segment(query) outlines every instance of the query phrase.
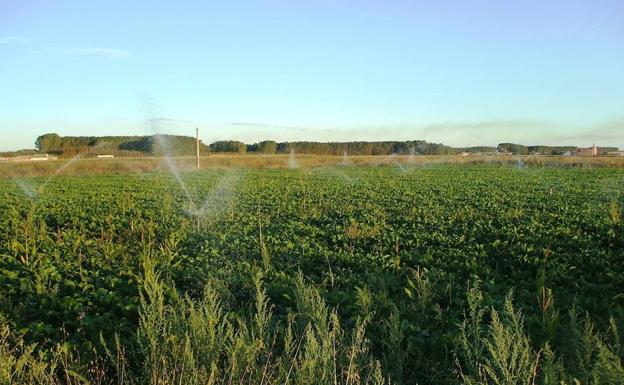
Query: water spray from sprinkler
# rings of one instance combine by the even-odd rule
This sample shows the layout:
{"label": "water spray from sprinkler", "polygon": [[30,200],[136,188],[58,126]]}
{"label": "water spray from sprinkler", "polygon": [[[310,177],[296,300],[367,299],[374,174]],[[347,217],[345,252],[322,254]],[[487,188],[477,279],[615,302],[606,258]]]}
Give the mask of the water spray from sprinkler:
{"label": "water spray from sprinkler", "polygon": [[46,187],[49,183],[50,183],[52,179],[59,175],[59,174],[70,166],[82,157],[82,154],[77,154],[69,160],[69,161],[65,163],[60,167],[50,176],[44,182],[38,189],[40,194],[41,194]]}
{"label": "water spray from sprinkler", "polygon": [[16,178],[12,178],[12,180],[22,191],[28,198],[32,200],[36,200],[37,199],[39,195],[36,188],[34,188],[31,184],[26,181],[22,179]]}
{"label": "water spray from sprinkler", "polygon": [[39,185],[35,187],[30,183],[22,179],[18,178],[12,178],[12,180],[22,191],[30,200],[37,201],[52,180],[69,167],[80,158],[83,154],[77,154],[68,161],[63,164],[54,171],[44,182]]}
{"label": "water spray from sprinkler", "polygon": [[345,150],[343,154],[342,162],[342,166],[346,166],[349,165],[348,152]]}
{"label": "water spray from sprinkler", "polygon": [[[199,231],[202,220],[216,215],[225,209],[235,190],[236,185],[240,182],[241,176],[239,172],[231,172],[222,177],[218,182],[208,193],[202,202],[196,202],[191,193],[187,184],[182,177],[180,170],[173,158],[173,150],[169,141],[169,137],[163,134],[159,124],[161,120],[156,118],[157,107],[153,99],[147,98],[142,99],[144,115],[145,113],[149,127],[154,134],[154,139],[158,147],[159,152],[163,157],[167,169],[174,178],[185,196],[187,203],[186,214],[194,220]],[[199,132],[196,128],[196,144],[197,166],[199,169]]]}
{"label": "water spray from sprinkler", "polygon": [[288,166],[290,169],[294,169],[298,168],[298,164],[295,158],[295,150],[293,149],[291,149],[288,159]]}
{"label": "water spray from sprinkler", "polygon": [[392,154],[374,163],[374,166],[379,166],[383,164],[392,159],[396,158],[397,154],[395,153]]}
{"label": "water spray from sprinkler", "polygon": [[412,166],[415,162],[416,158],[416,151],[415,147],[410,147],[409,151],[409,155],[407,159],[407,164],[408,166]]}
{"label": "water spray from sprinkler", "polygon": [[517,169],[526,170],[528,167],[526,163],[521,159],[517,159],[516,165],[515,166]]}
{"label": "water spray from sprinkler", "polygon": [[341,170],[336,166],[319,166],[310,170],[310,173],[316,172],[325,173],[335,176],[336,176],[342,179],[349,184],[353,183],[354,182],[352,177],[351,177]]}
{"label": "water spray from sprinkler", "polygon": [[141,101],[143,112],[146,118],[147,123],[151,132],[154,133],[153,137],[156,142],[159,152],[163,157],[166,166],[168,170],[175,179],[185,196],[191,211],[196,211],[195,204],[191,196],[187,186],[180,174],[180,171],[172,158],[172,153],[171,148],[166,135],[161,134],[161,128],[159,125],[160,119],[157,118],[157,112],[159,109],[156,103],[152,98],[142,97],[140,101]]}

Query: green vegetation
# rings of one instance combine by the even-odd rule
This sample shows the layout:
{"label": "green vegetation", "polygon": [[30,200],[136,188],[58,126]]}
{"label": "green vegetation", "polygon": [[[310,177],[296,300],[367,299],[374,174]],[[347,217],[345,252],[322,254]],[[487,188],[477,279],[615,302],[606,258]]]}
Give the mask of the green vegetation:
{"label": "green vegetation", "polygon": [[239,141],[233,141],[218,141],[211,144],[210,147],[211,152],[239,153],[243,153],[247,152],[247,145]]}
{"label": "green vegetation", "polygon": [[[200,153],[206,156],[209,152],[243,154],[248,152],[263,154],[286,154],[290,153],[341,156],[345,153],[352,155],[452,155],[463,153],[494,153],[501,152],[516,155],[560,155],[576,152],[577,146],[527,146],[510,143],[501,143],[497,147],[483,146],[453,148],[439,143],[429,143],[423,140],[405,141],[351,142],[277,142],[270,140],[249,144],[234,140],[221,140],[208,145],[200,143]],[[196,148],[195,138],[175,135],[130,136],[90,137],[63,137],[56,134],[45,134],[36,139],[36,148],[41,152],[50,153],[70,157],[79,154],[98,154],[109,153],[120,155],[181,156],[195,155]],[[610,152],[618,151],[617,147],[599,147],[598,155],[605,155]]]}
{"label": "green vegetation", "polygon": [[173,177],[159,172],[130,175],[57,176],[46,183],[46,177],[0,179],[0,353],[0,384],[559,384],[620,384],[623,377],[624,343],[621,336],[624,325],[624,169],[614,168],[573,168],[513,167],[506,165],[407,165],[401,166],[323,167],[291,169],[227,169],[182,173],[188,196]]}
{"label": "green vegetation", "polygon": [[[574,154],[578,147],[574,146],[547,146],[539,145],[527,146],[510,143],[502,143],[498,145],[498,151],[503,152],[510,153],[514,155],[563,155],[567,153]],[[617,147],[598,147],[597,149],[598,155],[605,155],[611,152],[619,151]]]}
{"label": "green vegetation", "polygon": [[263,141],[255,144],[249,145],[247,145],[247,150],[251,152],[255,152],[263,154],[275,154],[277,151],[277,144],[275,141],[267,140],[268,141]]}
{"label": "green vegetation", "polygon": [[461,153],[465,152],[470,153],[495,153],[498,151],[498,147],[483,146],[474,146],[476,147],[456,148],[456,152]]}
{"label": "green vegetation", "polygon": [[448,155],[456,153],[453,148],[437,143],[431,143],[421,140],[413,141],[390,141],[368,142],[286,142],[277,144],[277,153],[289,153],[293,151],[297,153],[327,155],[338,155],[342,156],[345,152],[351,155],[389,155],[393,154],[408,155]]}
{"label": "green vegetation", "polygon": [[[232,140],[216,141],[208,146],[201,143],[200,153],[205,154],[210,152],[223,153],[241,153],[251,152],[265,154],[283,153],[287,154],[293,151],[300,154],[335,155],[341,155],[345,152],[351,155],[388,155],[392,154],[439,155],[448,155],[455,154],[457,150],[441,144],[429,143],[425,141],[351,142],[284,142],[278,143],[269,140],[249,145],[239,141]],[[37,138],[36,147],[39,151],[67,156],[71,156],[81,153],[110,153],[135,155],[139,154],[160,156],[166,154],[173,156],[195,155],[195,138],[182,136],[168,135],[161,135],[126,137],[122,136],[112,137],[63,137],[56,134],[46,134]]]}
{"label": "green vegetation", "polygon": [[0,152],[0,157],[10,157],[23,156],[34,155],[40,153],[35,149],[20,149],[22,150],[12,151]]}
{"label": "green vegetation", "polygon": [[[196,139],[191,137],[171,135],[133,136],[78,137],[62,136],[53,133],[39,136],[36,141],[36,147],[40,152],[56,154],[68,157],[80,154],[103,154],[110,153],[118,155],[149,155],[162,156],[166,154],[173,156],[196,155]],[[206,155],[209,151],[208,146],[200,142],[200,152]]]}

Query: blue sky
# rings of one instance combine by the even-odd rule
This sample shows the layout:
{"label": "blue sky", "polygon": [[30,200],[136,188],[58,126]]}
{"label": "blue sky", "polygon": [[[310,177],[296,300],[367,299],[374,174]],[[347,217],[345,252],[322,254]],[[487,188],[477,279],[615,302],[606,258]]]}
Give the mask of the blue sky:
{"label": "blue sky", "polygon": [[527,144],[624,145],[624,4],[623,0],[499,1],[390,1],[180,1],[32,1],[0,0],[0,151],[33,146],[36,136],[48,132],[71,135],[147,134],[161,132],[192,135],[199,125],[203,141],[237,139],[249,142],[265,139],[290,140],[343,140],[424,139],[452,145],[492,145],[505,140]]}

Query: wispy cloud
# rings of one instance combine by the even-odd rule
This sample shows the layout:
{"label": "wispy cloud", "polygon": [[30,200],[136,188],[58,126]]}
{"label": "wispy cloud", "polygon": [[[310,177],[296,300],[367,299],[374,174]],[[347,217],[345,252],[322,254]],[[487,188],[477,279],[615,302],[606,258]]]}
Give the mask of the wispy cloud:
{"label": "wispy cloud", "polygon": [[265,123],[245,122],[233,122],[229,125],[235,126],[254,127],[261,127],[265,128],[272,127],[271,125]]}
{"label": "wispy cloud", "polygon": [[571,132],[567,134],[558,135],[553,139],[563,141],[575,141],[583,143],[586,145],[593,143],[605,145],[618,145],[624,148],[624,118],[616,119]]}
{"label": "wispy cloud", "polygon": [[0,45],[26,45],[38,52],[60,55],[91,58],[114,59],[124,59],[130,56],[131,52],[129,50],[117,48],[99,47],[45,47],[32,41],[30,38],[22,36],[0,36]]}
{"label": "wispy cloud", "polygon": [[503,120],[463,121],[455,121],[439,122],[422,125],[406,125],[398,128],[406,134],[416,134],[433,141],[443,141],[455,145],[490,145],[497,144],[491,142],[508,141],[516,141],[522,138],[526,140],[538,140],[540,133],[556,131],[559,129],[558,125],[552,122],[526,119],[509,119]]}
{"label": "wispy cloud", "polygon": [[442,122],[427,124],[406,124],[391,126],[368,127],[359,129],[352,129],[351,134],[359,133],[368,138],[385,138],[390,135],[397,139],[403,140],[410,139],[423,139],[455,146],[495,145],[502,142],[511,142],[528,145],[566,145],[587,146],[593,143],[603,146],[624,146],[624,119],[614,120],[589,126],[573,125],[560,122],[522,119],[515,120],[495,120]]}
{"label": "wispy cloud", "polygon": [[313,128],[294,126],[279,126],[263,123],[231,123],[232,126],[247,127],[249,131],[239,133],[245,138],[257,138],[271,136],[278,140],[346,141],[359,140],[373,141],[380,140],[409,140],[422,139],[433,142],[438,142],[457,147],[484,145],[495,145],[502,142],[511,142],[529,145],[571,145],[586,146],[595,143],[599,145],[624,146],[624,119],[618,119],[586,127],[564,124],[559,122],[525,119],[509,119],[507,120],[458,121],[423,123],[413,123],[366,125],[347,127],[317,127]]}
{"label": "wispy cloud", "polygon": [[488,130],[495,129],[499,130],[537,128],[549,124],[548,122],[524,119],[511,119],[509,120],[495,120],[473,121],[459,121],[439,122],[421,126],[425,130],[435,132],[441,130],[455,130],[459,129],[464,130]]}
{"label": "wispy cloud", "polygon": [[151,123],[191,123],[191,121],[189,120],[176,118],[162,117],[158,117],[156,118],[149,119],[150,124]]}
{"label": "wispy cloud", "polygon": [[17,36],[0,36],[0,44],[9,45],[27,44],[30,43],[30,39],[25,37]]}
{"label": "wispy cloud", "polygon": [[160,134],[173,133],[172,130],[176,130],[184,128],[188,129],[190,124],[193,123],[189,120],[169,117],[163,116],[157,116],[145,119],[146,126],[152,134]]}
{"label": "wispy cloud", "polygon": [[434,141],[443,141],[452,145],[481,144],[512,134],[536,132],[546,127],[553,127],[551,123],[529,120],[487,120],[485,121],[460,121],[438,122],[424,124],[408,123],[396,124],[364,125],[348,127],[318,127],[284,126],[253,122],[245,122],[231,123],[231,126],[246,127],[252,130],[262,128],[264,132],[274,130],[274,134],[298,140],[318,140],[315,138],[324,138],[319,140],[341,141],[358,140],[400,140],[423,139]]}
{"label": "wispy cloud", "polygon": [[265,123],[251,122],[233,122],[229,124],[232,126],[245,127],[266,128],[281,129],[294,130],[303,130],[306,128],[299,126],[277,125]]}
{"label": "wispy cloud", "polygon": [[131,52],[127,50],[114,48],[77,48],[58,47],[54,48],[47,48],[42,51],[50,53],[62,55],[84,57],[94,58],[113,59],[123,59],[129,57],[131,54]]}

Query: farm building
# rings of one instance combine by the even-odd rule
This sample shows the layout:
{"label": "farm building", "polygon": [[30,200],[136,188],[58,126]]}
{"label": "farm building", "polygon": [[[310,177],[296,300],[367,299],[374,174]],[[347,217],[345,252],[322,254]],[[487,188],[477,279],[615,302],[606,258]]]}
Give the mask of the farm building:
{"label": "farm building", "polygon": [[592,147],[586,148],[578,148],[576,151],[576,155],[581,156],[597,156],[598,154],[598,149],[594,144]]}
{"label": "farm building", "polygon": [[43,161],[54,160],[58,158],[56,156],[52,156],[46,153],[42,153],[44,154],[32,154],[24,155],[10,156],[6,156],[0,157],[0,160],[9,161]]}
{"label": "farm building", "polygon": [[50,159],[49,155],[46,153],[44,154],[39,154],[31,155],[29,158],[29,160],[34,161],[46,161]]}

